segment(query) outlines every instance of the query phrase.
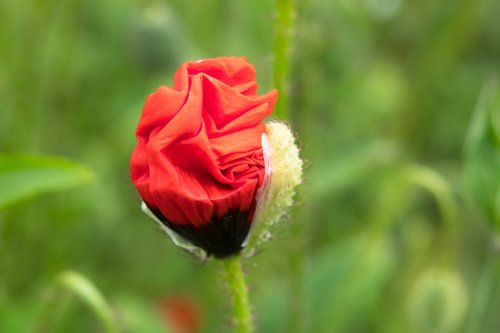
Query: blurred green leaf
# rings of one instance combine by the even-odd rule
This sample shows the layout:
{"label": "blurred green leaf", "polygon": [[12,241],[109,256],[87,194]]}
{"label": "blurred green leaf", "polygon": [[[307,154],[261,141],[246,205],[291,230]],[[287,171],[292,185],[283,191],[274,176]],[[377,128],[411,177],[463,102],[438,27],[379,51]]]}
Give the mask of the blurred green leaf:
{"label": "blurred green leaf", "polygon": [[310,297],[310,319],[311,326],[308,331],[313,332],[328,332],[337,331],[342,332],[357,331],[363,331],[363,327],[358,327],[368,323],[359,321],[361,317],[365,318],[375,311],[377,303],[385,289],[387,283],[395,268],[394,253],[387,238],[383,237],[370,239],[364,236],[356,237],[327,249],[315,258],[311,266],[313,269],[308,276],[307,286]]}
{"label": "blurred green leaf", "polygon": [[339,193],[364,177],[372,173],[375,168],[386,166],[396,161],[398,156],[398,147],[394,142],[386,141],[378,141],[366,146],[362,147],[339,160],[324,162],[318,167],[312,168],[310,174],[310,195],[316,200],[326,196]]}
{"label": "blurred green leaf", "polygon": [[466,179],[471,189],[473,197],[490,223],[495,227],[497,231],[500,231],[500,144],[498,133],[498,119],[500,116],[500,90],[496,81],[492,81],[485,85],[472,118],[465,144],[465,155],[466,159],[465,168],[465,173]]}
{"label": "blurred green leaf", "polygon": [[60,274],[57,279],[59,284],[73,293],[93,310],[101,322],[105,332],[110,333],[115,333],[119,332],[118,326],[116,320],[110,307],[103,296],[94,284],[88,279],[79,273],[71,271],[67,271]]}
{"label": "blurred green leaf", "polygon": [[456,271],[440,267],[436,267],[428,270],[417,277],[415,284],[410,292],[408,303],[408,314],[411,325],[414,332],[423,332],[449,333],[456,332],[462,326],[468,305],[468,297],[466,287],[460,274]]}
{"label": "blurred green leaf", "polygon": [[[396,266],[391,245],[387,238],[377,238],[369,239],[364,236],[350,238],[344,242],[330,246],[316,255],[307,266],[305,274],[305,283],[306,303],[304,307],[307,311],[306,317],[308,322],[306,332],[355,332],[364,331],[357,326],[366,324],[357,320],[361,317],[365,318],[371,316]],[[294,289],[291,295],[287,295],[287,289],[282,277],[271,281],[267,281],[257,293],[254,301],[258,331],[263,333],[285,332],[288,319],[286,312],[287,302],[293,301],[294,297],[299,297]]]}
{"label": "blurred green leaf", "polygon": [[88,183],[93,179],[94,175],[89,169],[81,165],[76,162],[56,157],[42,156],[18,155],[10,155],[0,154],[0,210],[18,202],[35,196],[42,193],[58,191]]}
{"label": "blurred green leaf", "polygon": [[117,311],[123,324],[125,332],[130,333],[140,332],[155,333],[170,333],[172,330],[167,327],[165,322],[163,325],[159,315],[155,316],[155,309],[151,306],[131,297],[122,297],[116,301]]}

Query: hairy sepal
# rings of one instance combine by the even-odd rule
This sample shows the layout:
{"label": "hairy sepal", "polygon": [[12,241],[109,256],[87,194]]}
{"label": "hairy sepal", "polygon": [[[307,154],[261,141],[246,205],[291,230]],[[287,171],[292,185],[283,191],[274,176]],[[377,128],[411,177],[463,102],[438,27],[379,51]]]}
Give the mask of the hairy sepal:
{"label": "hairy sepal", "polygon": [[246,244],[245,255],[250,256],[254,253],[256,248],[263,242],[269,239],[270,229],[281,220],[289,207],[293,205],[294,201],[295,188],[302,182],[302,173],[303,163],[299,156],[299,150],[295,143],[295,138],[290,128],[285,123],[274,121],[266,124],[266,132],[262,136],[262,144],[266,170],[264,183],[257,192],[256,198],[257,204],[252,226]]}

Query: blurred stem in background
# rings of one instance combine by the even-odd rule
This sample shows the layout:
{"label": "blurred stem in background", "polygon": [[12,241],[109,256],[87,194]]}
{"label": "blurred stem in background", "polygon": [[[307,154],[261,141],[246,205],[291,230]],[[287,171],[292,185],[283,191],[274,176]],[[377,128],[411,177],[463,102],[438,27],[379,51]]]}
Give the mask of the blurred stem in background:
{"label": "blurred stem in background", "polygon": [[241,256],[234,256],[223,261],[224,269],[229,288],[232,295],[233,312],[237,333],[249,333],[253,332],[253,326],[248,297],[248,290],[243,271],[242,272]]}
{"label": "blurred stem in background", "polygon": [[[289,86],[288,86],[290,58],[295,11],[293,0],[276,0],[275,25],[274,56],[274,87],[278,89],[279,93],[278,99],[275,108],[275,115],[280,119],[290,122],[290,111],[287,105],[289,94]],[[292,210],[293,222],[290,233],[289,264],[290,270],[289,274],[290,282],[290,299],[288,303],[287,332],[291,333],[303,331],[305,326],[304,315],[305,311],[304,306],[305,302],[304,295],[304,247],[305,243],[304,234],[304,219],[300,218],[296,208]],[[300,203],[299,195],[296,195],[296,201]]]}
{"label": "blurred stem in background", "polygon": [[96,286],[88,279],[77,272],[68,271],[60,273],[56,280],[56,288],[53,295],[48,300],[42,310],[39,321],[35,322],[34,332],[44,332],[54,330],[54,327],[46,327],[52,325],[56,325],[49,319],[54,317],[53,313],[55,309],[61,311],[67,306],[69,301],[67,291],[75,295],[92,310],[95,315],[100,321],[104,333],[117,333],[120,331],[114,315],[112,309]]}
{"label": "blurred stem in background", "polygon": [[294,5],[292,0],[276,0],[276,9],[274,51],[274,87],[278,89],[279,95],[275,108],[275,115],[282,120],[288,120],[288,111],[286,107],[288,92],[287,84],[289,64],[290,44],[293,25]]}

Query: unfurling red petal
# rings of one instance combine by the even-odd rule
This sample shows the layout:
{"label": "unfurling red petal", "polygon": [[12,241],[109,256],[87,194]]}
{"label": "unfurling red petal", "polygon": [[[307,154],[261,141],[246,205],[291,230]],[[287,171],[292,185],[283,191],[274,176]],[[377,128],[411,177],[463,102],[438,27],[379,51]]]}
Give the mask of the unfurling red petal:
{"label": "unfurling red petal", "polygon": [[272,112],[277,95],[276,90],[261,96],[256,96],[255,69],[243,58],[227,57],[184,63],[175,74],[173,88],[161,87],[146,100],[137,130],[138,143],[131,157],[131,173],[132,179],[144,202],[149,206],[159,210],[166,219],[174,224],[200,226],[211,222],[213,218],[222,217],[230,210],[253,213],[256,192],[264,181],[264,163],[262,153],[261,137],[265,129],[262,120]]}

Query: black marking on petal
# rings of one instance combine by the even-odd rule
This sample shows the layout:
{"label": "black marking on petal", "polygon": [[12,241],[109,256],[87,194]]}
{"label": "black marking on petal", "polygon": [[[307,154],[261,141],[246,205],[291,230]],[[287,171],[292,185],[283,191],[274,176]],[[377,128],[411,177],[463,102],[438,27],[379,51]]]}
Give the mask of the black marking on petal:
{"label": "black marking on petal", "polygon": [[194,245],[205,250],[208,256],[212,255],[217,258],[226,258],[237,254],[242,250],[244,242],[249,231],[251,223],[250,219],[255,207],[253,207],[246,211],[241,211],[234,209],[230,210],[221,217],[212,217],[211,221],[198,227],[190,224],[177,224],[170,221],[163,215],[159,209],[146,203],[146,204],[151,211],[164,225],[178,234]]}

